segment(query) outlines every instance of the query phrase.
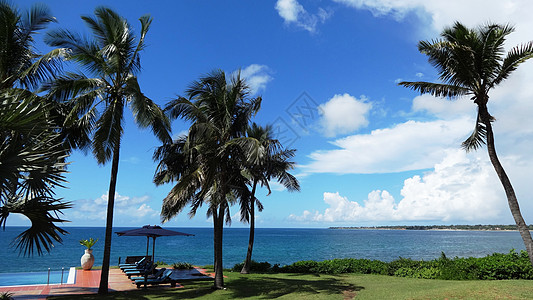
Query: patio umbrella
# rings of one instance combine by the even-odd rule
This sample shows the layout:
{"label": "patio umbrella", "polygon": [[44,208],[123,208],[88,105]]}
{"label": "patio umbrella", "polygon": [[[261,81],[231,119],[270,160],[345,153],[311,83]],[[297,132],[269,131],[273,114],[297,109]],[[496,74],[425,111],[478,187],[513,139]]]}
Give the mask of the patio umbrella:
{"label": "patio umbrella", "polygon": [[163,236],[194,236],[193,234],[189,234],[171,230],[161,228],[161,227],[156,225],[152,226],[150,225],[146,225],[140,228],[128,230],[123,231],[115,232],[118,236],[147,236],[147,251],[146,255],[148,256],[149,242],[150,236],[153,240],[152,251],[152,260],[155,261],[155,256],[154,258],[155,250],[155,238]]}

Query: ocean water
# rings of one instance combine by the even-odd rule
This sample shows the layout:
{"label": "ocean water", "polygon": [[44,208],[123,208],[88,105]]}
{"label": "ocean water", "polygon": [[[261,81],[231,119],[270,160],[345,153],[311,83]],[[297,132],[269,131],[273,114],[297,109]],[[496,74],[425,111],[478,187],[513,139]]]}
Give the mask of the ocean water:
{"label": "ocean water", "polygon": [[[436,258],[443,252],[449,257],[480,257],[497,252],[506,253],[513,249],[520,250],[525,249],[518,231],[425,231],[403,230],[365,230],[256,228],[253,259],[257,261],[267,261],[272,264],[286,265],[301,260],[323,260],[337,258],[363,258],[390,261],[399,257],[429,260]],[[91,238],[100,239],[93,248],[96,267],[102,263],[105,227],[65,227],[70,233],[64,237],[63,244],[57,244],[50,253],[41,256],[25,257],[19,254],[9,243],[25,228],[22,227],[6,227],[5,231],[0,231],[0,273],[25,272],[33,271],[60,270],[64,267],[80,266],[80,259],[84,252],[85,247],[79,244],[79,240]],[[167,263],[186,262],[198,265],[213,264],[213,228],[167,228],[196,235],[194,236],[180,236],[160,237],[156,239],[155,260]],[[244,260],[246,254],[248,239],[248,228],[224,228],[223,262],[225,267],[230,267]],[[146,255],[146,237],[117,236],[113,233],[111,260],[111,265],[117,265],[119,257],[124,258],[131,255]],[[132,229],[132,227],[116,227],[113,231]],[[152,244],[150,239],[149,255],[152,253]]]}

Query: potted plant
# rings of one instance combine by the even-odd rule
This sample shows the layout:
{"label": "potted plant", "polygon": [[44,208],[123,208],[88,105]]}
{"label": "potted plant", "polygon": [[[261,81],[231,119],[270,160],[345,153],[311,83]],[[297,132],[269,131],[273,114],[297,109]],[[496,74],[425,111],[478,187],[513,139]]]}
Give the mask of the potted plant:
{"label": "potted plant", "polygon": [[95,239],[91,238],[87,240],[80,240],[80,244],[86,247],[85,253],[81,258],[81,265],[84,271],[85,270],[89,270],[92,268],[95,259],[92,253],[92,247],[98,240],[99,239],[93,240]]}

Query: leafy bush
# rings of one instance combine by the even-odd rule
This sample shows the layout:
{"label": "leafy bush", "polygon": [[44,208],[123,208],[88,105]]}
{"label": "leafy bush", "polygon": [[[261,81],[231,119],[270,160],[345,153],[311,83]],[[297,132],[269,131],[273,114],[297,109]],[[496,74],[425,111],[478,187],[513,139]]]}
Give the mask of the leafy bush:
{"label": "leafy bush", "polygon": [[194,268],[194,266],[192,264],[184,262],[176,262],[172,264],[173,269],[182,270],[189,270]]}
{"label": "leafy bush", "polygon": [[526,251],[521,251],[520,254],[515,252],[515,250],[511,250],[508,254],[495,253],[491,255],[479,259],[478,263],[479,273],[479,279],[533,279],[533,271]]}
{"label": "leafy bush", "polygon": [[98,240],[99,239],[94,240],[93,238],[89,238],[91,239],[80,240],[79,243],[84,246],[88,249],[90,250]]}
{"label": "leafy bush", "polygon": [[299,261],[292,264],[280,267],[276,265],[271,269],[276,272],[297,273],[319,273],[332,274],[349,273],[378,274],[405,277],[432,279],[459,280],[472,280],[476,279],[487,280],[514,279],[533,279],[533,270],[526,251],[516,252],[512,250],[507,254],[496,253],[482,258],[458,258],[448,259],[443,252],[440,258],[430,261],[416,260],[401,258],[388,263],[376,260],[360,259],[336,259],[317,262],[313,261]]}
{"label": "leafy bush", "polygon": [[281,267],[281,271],[287,273],[318,273],[318,262],[314,261],[299,261],[289,265],[288,265]]}

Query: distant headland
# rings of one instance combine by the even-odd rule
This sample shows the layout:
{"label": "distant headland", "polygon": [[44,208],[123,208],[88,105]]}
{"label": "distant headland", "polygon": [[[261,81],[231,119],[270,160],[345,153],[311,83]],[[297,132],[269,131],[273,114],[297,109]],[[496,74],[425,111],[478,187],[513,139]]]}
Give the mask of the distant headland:
{"label": "distant headland", "polygon": [[[461,230],[484,231],[517,231],[517,225],[411,225],[409,226],[374,226],[352,227],[329,227],[329,229],[359,229],[382,230]],[[533,225],[528,225],[529,229],[533,231]]]}

